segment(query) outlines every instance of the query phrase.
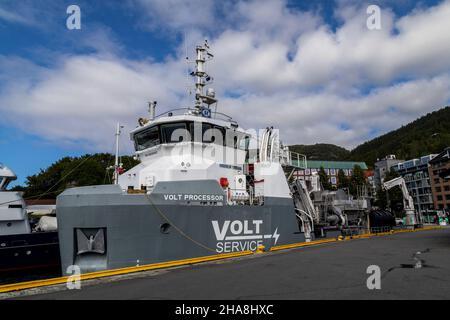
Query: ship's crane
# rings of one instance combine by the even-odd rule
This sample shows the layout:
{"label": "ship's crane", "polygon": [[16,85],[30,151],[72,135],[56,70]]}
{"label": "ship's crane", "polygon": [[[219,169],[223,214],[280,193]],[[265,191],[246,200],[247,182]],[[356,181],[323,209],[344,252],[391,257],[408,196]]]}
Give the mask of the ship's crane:
{"label": "ship's crane", "polygon": [[404,207],[406,214],[406,224],[408,225],[412,225],[416,224],[416,219],[413,199],[409,194],[406,185],[405,181],[402,177],[398,177],[383,183],[384,190],[388,190],[396,186],[400,187],[403,195],[403,199]]}

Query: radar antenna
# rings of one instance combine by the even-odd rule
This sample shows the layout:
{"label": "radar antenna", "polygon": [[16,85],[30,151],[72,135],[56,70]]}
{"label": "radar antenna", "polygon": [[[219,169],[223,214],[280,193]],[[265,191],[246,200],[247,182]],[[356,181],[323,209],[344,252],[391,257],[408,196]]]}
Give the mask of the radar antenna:
{"label": "radar antenna", "polygon": [[[197,114],[205,114],[204,109],[208,109],[207,110],[206,114],[211,114],[209,109],[211,104],[217,103],[217,99],[215,97],[215,92],[213,88],[208,88],[206,94],[204,94],[204,88],[206,84],[213,80],[211,76],[207,74],[206,69],[206,62],[210,60],[214,57],[209,50],[210,48],[206,39],[202,46],[196,46],[196,70],[190,73],[191,75],[196,77],[196,81],[195,85],[196,89],[195,94],[195,109]],[[206,104],[206,107],[203,105]]]}

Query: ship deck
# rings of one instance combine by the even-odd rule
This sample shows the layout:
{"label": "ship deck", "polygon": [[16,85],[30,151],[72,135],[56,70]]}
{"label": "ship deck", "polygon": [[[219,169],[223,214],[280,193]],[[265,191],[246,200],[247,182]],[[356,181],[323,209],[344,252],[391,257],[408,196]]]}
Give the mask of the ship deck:
{"label": "ship deck", "polygon": [[[260,254],[163,270],[155,270],[113,278],[93,280],[85,285],[83,281],[81,290],[68,290],[62,285],[60,289],[40,288],[34,295],[14,297],[24,299],[196,299],[448,299],[450,295],[450,228],[445,227],[437,230],[428,230],[329,243]],[[369,290],[365,284],[369,276],[366,272],[369,265],[378,265],[381,270],[381,290]],[[423,267],[415,268],[418,258]]]}

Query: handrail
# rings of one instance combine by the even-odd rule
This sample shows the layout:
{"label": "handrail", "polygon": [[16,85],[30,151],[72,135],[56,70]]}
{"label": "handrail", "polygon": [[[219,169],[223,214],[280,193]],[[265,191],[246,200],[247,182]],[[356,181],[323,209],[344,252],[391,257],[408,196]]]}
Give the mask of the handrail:
{"label": "handrail", "polygon": [[286,165],[299,168],[306,169],[307,167],[307,161],[306,156],[296,152],[290,151],[289,150],[286,158]]}
{"label": "handrail", "polygon": [[[155,115],[155,119],[162,117],[169,114],[169,113],[173,113],[179,111],[197,112],[199,110],[194,108],[184,107],[186,108],[177,108],[166,111],[156,116]],[[219,115],[223,117],[222,119],[221,118],[217,118],[217,119],[227,121],[234,122],[234,121],[231,116],[228,115],[220,112],[215,111],[211,111],[211,118],[212,118],[216,119],[216,118],[215,116]],[[186,114],[186,112],[184,113],[179,112],[181,113],[177,115],[182,115]]]}

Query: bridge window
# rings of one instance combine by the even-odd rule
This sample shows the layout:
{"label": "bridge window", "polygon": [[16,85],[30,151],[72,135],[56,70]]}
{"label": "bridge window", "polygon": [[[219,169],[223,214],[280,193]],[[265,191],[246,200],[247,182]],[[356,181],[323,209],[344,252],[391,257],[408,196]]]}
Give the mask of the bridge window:
{"label": "bridge window", "polygon": [[190,135],[185,123],[171,123],[173,124],[169,124],[161,125],[161,130],[163,138],[164,143],[174,143],[186,141],[190,141]]}
{"label": "bridge window", "polygon": [[157,126],[146,129],[146,130],[139,132],[134,135],[135,145],[136,150],[139,151],[158,145],[160,142],[159,130]]}
{"label": "bridge window", "polygon": [[217,138],[217,133],[213,132],[212,125],[208,124],[202,124],[202,132],[203,142],[208,143],[212,143],[216,141],[217,140],[222,140]]}
{"label": "bridge window", "polygon": [[224,142],[224,136],[223,131],[224,131],[222,127],[214,126],[215,127],[209,126],[203,133],[203,141],[206,143],[214,143],[223,146]]}
{"label": "bridge window", "polygon": [[240,138],[239,145],[239,149],[244,150],[248,150],[249,148],[250,141],[250,137],[248,136],[243,136]]}
{"label": "bridge window", "polygon": [[243,150],[247,150],[249,145],[250,140],[249,137],[241,132],[239,132],[232,130],[227,130],[226,135],[226,146],[231,148]]}
{"label": "bridge window", "polygon": [[[201,134],[202,139],[201,141],[205,143],[213,143],[221,145],[223,145],[224,137],[224,130],[222,127],[214,126],[210,124],[206,123],[202,123],[201,126],[202,129]],[[197,133],[194,131],[199,130],[199,125],[200,125],[199,121],[194,123],[190,123],[190,131],[193,138],[193,141],[200,142],[198,137],[196,136],[200,134],[200,132]]]}

